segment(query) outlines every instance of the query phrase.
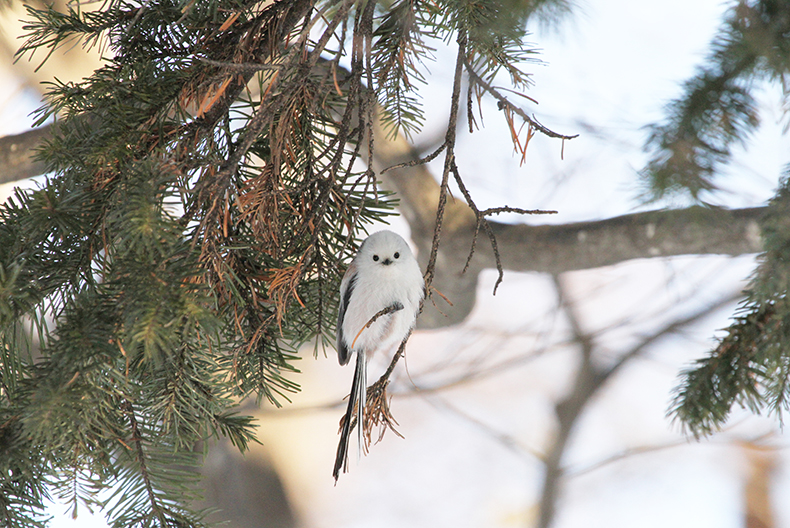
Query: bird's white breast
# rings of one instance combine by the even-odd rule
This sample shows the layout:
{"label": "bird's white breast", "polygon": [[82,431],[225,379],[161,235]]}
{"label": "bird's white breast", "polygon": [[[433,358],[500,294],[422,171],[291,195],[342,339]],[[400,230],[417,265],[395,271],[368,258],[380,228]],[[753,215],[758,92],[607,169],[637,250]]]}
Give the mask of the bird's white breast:
{"label": "bird's white breast", "polygon": [[[383,350],[400,343],[413,325],[422,295],[423,279],[416,262],[411,266],[404,262],[388,266],[376,265],[374,273],[359,273],[343,322],[343,333],[349,348],[357,351],[363,350],[370,354],[377,350]],[[398,302],[403,305],[403,309],[380,317],[369,328],[362,330],[366,323],[381,310]]]}

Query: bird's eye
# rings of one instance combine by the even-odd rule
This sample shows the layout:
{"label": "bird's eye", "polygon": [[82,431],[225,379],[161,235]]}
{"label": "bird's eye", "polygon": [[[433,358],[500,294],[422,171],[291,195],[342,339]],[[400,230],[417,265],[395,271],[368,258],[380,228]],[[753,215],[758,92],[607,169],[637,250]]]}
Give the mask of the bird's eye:
{"label": "bird's eye", "polygon": [[394,255],[393,255],[395,259],[398,259],[400,255],[399,252],[395,252]]}
{"label": "bird's eye", "polygon": [[379,256],[377,255],[373,255],[373,259],[374,261],[378,261],[379,260]]}

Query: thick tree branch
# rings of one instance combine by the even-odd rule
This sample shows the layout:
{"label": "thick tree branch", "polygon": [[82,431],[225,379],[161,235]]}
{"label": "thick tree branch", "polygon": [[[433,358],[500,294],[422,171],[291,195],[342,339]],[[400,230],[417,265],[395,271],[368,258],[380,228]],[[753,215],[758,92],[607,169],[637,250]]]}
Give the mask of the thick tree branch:
{"label": "thick tree branch", "polygon": [[[556,225],[505,224],[494,221],[490,223],[502,248],[503,263],[507,269],[515,271],[535,271],[553,273],[606,266],[633,259],[695,254],[713,254],[736,255],[760,252],[762,248],[759,233],[758,221],[766,208],[761,207],[732,210],[713,210],[700,207],[630,214],[602,220]],[[440,186],[424,166],[394,168],[383,175],[386,184],[396,190],[402,198],[401,208],[412,229],[412,235],[419,245],[420,238],[432,235]],[[0,183],[7,183],[42,174],[43,164],[33,161],[32,152],[51,134],[51,126],[46,126],[20,134],[0,138]],[[461,271],[472,237],[476,223],[473,211],[459,199],[447,203],[443,240],[449,243],[444,249],[458,252],[455,261]],[[377,150],[381,155],[376,165],[384,166],[399,157],[401,161],[412,154],[404,139],[386,143],[382,141]],[[492,253],[480,250],[475,256],[479,268],[495,267]]]}
{"label": "thick tree branch", "polygon": [[[490,226],[496,237],[504,269],[515,271],[532,271],[554,273],[612,265],[632,259],[705,254],[740,255],[762,251],[758,221],[766,208],[762,207],[731,210],[713,210],[699,207],[684,209],[656,211],[624,215],[603,220],[556,225],[508,224],[490,221]],[[460,322],[473,307],[478,274],[483,269],[497,267],[491,247],[480,243],[466,273],[462,272],[474,238],[477,221],[471,208],[461,200],[449,200],[446,204],[442,232],[442,243],[437,257],[435,286],[453,302],[453,308],[428,309],[421,319],[421,325],[435,327]],[[391,141],[378,141],[374,166],[379,173],[384,168],[394,167],[381,175],[386,186],[398,192],[401,198],[401,211],[411,227],[411,235],[418,247],[423,266],[430,251],[441,187],[423,164],[393,167],[419,158],[404,138]],[[44,167],[31,161],[30,152],[48,136],[51,127],[44,127],[19,135],[0,138],[0,163],[4,163],[0,182],[12,181],[40,174]]]}
{"label": "thick tree branch", "polygon": [[0,183],[7,183],[21,180],[42,174],[45,170],[44,164],[34,159],[35,149],[50,136],[52,126],[48,125],[16,135],[0,137]]}
{"label": "thick tree branch", "polygon": [[[758,221],[766,208],[761,207],[732,210],[712,210],[699,207],[691,207],[686,209],[652,211],[620,216],[604,220],[547,226],[512,225],[492,223],[502,250],[503,263],[507,269],[518,271],[538,271],[554,273],[607,266],[633,259],[702,254],[738,255],[760,252],[762,248]],[[491,257],[480,255],[484,267],[492,267]]]}
{"label": "thick tree branch", "polygon": [[[698,207],[684,209],[664,210],[632,214],[602,220],[555,225],[508,224],[489,221],[498,243],[503,267],[512,271],[557,273],[608,266],[633,259],[706,254],[737,255],[761,252],[762,248],[758,221],[764,211],[764,207],[729,210],[715,210]],[[495,255],[487,244],[479,244],[466,274],[462,272],[473,241],[477,223],[474,212],[461,200],[450,200],[446,207],[441,246],[437,260],[435,287],[453,302],[453,309],[426,309],[420,319],[420,325],[436,327],[460,322],[469,312],[474,304],[477,275],[483,269],[496,267]],[[393,167],[382,175],[383,183],[401,196],[401,211],[408,222],[423,265],[429,250],[435,213],[439,199],[439,184],[424,165],[409,165],[420,157],[403,138],[377,144],[376,170]],[[538,207],[551,204],[530,204]]]}

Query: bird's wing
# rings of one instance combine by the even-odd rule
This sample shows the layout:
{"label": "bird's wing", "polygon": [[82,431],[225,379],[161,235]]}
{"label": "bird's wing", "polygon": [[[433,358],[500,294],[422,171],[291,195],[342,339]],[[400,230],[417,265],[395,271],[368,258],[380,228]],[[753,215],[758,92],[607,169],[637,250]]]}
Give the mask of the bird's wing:
{"label": "bird's wing", "polygon": [[357,279],[356,266],[353,261],[347,270],[341,282],[340,293],[340,303],[338,313],[337,332],[336,330],[338,359],[341,365],[347,364],[350,358],[350,351],[346,342],[343,330],[343,326],[345,315],[355,287]]}

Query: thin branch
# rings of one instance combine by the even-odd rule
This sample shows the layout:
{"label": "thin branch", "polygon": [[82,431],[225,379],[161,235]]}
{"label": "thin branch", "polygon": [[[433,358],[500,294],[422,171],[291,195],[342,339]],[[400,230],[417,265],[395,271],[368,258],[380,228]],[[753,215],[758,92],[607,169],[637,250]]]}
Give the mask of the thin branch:
{"label": "thin branch", "polygon": [[404,354],[406,345],[412,333],[411,328],[402,341],[384,374],[372,385],[367,390],[367,403],[364,414],[366,422],[364,425],[364,429],[366,440],[369,446],[371,441],[372,431],[375,426],[381,427],[377,441],[380,441],[387,429],[391,429],[398,436],[403,437],[394,427],[397,423],[390,411],[389,406],[389,399],[387,395],[387,388],[389,384],[391,375],[398,361]]}
{"label": "thin branch", "polygon": [[427,164],[437,157],[440,153],[444,151],[447,146],[447,142],[445,141],[433,152],[424,157],[417,159],[411,160],[407,162],[401,163],[387,167],[380,171],[382,175],[383,174],[391,170],[393,170],[408,167],[413,167],[419,165]]}
{"label": "thin branch", "polygon": [[737,290],[727,295],[723,296],[715,302],[706,306],[684,318],[678,319],[660,328],[653,333],[643,338],[642,341],[620,357],[612,366],[601,375],[598,385],[602,384],[608,379],[618,372],[629,360],[640,354],[651,345],[668,335],[674,334],[710,315],[713,312],[729,305],[741,299],[743,295],[743,291]]}
{"label": "thin branch", "polygon": [[523,110],[512,103],[495,88],[479,76],[465,58],[464,64],[471,81],[478,84],[497,100],[500,106],[508,109],[521,117],[527,123],[536,130],[549,137],[558,139],[569,140],[578,137],[578,134],[572,135],[566,135],[555,132],[541,124],[534,116],[530,116]]}
{"label": "thin branch", "polygon": [[480,226],[482,225],[489,239],[494,257],[496,262],[496,267],[498,274],[493,290],[495,294],[499,285],[503,279],[504,273],[498,248],[496,238],[489,224],[477,207],[472,198],[462,179],[455,163],[453,163],[452,170],[454,178],[470,208],[473,210],[477,220],[477,224],[475,228],[470,249],[463,271],[465,273],[468,269],[470,263],[475,251],[477,238]]}
{"label": "thin branch", "polygon": [[383,378],[389,378],[393,371],[399,359],[404,355],[405,349],[406,344],[412,333],[411,329],[404,338],[401,343],[396,353],[390,363],[388,367],[380,379]]}
{"label": "thin branch", "polygon": [[496,268],[498,272],[498,277],[493,289],[493,293],[496,294],[497,288],[503,279],[504,271],[498,247],[496,238],[489,222],[485,217],[492,214],[497,214],[505,212],[509,212],[528,215],[543,214],[556,214],[558,211],[528,210],[506,206],[494,208],[490,208],[482,211],[478,209],[462,179],[455,163],[454,162],[451,168],[454,178],[466,201],[468,206],[472,209],[477,220],[477,223],[473,235],[470,250],[464,267],[462,273],[465,273],[468,269],[475,252],[477,238],[481,225],[488,236],[496,264]]}
{"label": "thin branch", "polygon": [[168,523],[154,493],[153,487],[147,467],[146,458],[142,444],[142,437],[139,426],[135,416],[132,404],[128,400],[123,402],[123,408],[129,417],[130,423],[132,430],[132,436],[131,440],[134,446],[135,453],[140,469],[140,473],[144,483],[152,511],[155,512],[160,521],[162,526],[167,526]]}
{"label": "thin branch", "polygon": [[[586,466],[573,471],[566,471],[566,475],[570,477],[578,477],[595,471],[601,468],[627,458],[678,447],[690,445],[688,439],[684,437],[674,441],[663,444],[640,446],[629,448]],[[759,449],[770,451],[780,451],[790,448],[790,445],[769,445],[759,444],[771,435],[770,433],[761,435],[751,438],[731,438],[721,441],[722,435],[717,435],[716,437],[706,440],[704,445],[708,445],[717,443],[724,446],[730,446],[744,443],[753,444],[757,444]],[[736,429],[735,425],[726,429]]]}
{"label": "thin branch", "polygon": [[228,70],[246,73],[267,70],[278,70],[282,68],[282,65],[278,64],[248,63],[235,63],[224,61],[219,61],[203,57],[198,57],[197,60],[203,63]]}
{"label": "thin branch", "polygon": [[438,397],[424,398],[424,400],[434,407],[451,413],[474,426],[486,435],[490,437],[506,449],[521,457],[525,455],[543,462],[544,457],[540,452],[527,446],[522,443],[515,437],[505,432],[499,431],[492,426],[451,404],[446,399]]}
{"label": "thin branch", "polygon": [[524,215],[543,215],[558,214],[558,211],[554,210],[548,210],[534,209],[530,210],[506,206],[500,206],[502,207],[489,208],[478,212],[483,216],[487,216],[504,213],[514,213]]}
{"label": "thin branch", "polygon": [[404,309],[404,306],[400,302],[396,302],[381,310],[371,317],[368,321],[359,331],[354,338],[351,345],[351,349],[353,349],[357,339],[362,333],[366,329],[370,328],[371,325],[375,323],[376,320],[385,315]]}
{"label": "thin branch", "polygon": [[454,153],[462,76],[466,50],[466,36],[461,32],[458,37],[458,48],[448,124],[444,144],[446,148],[444,168],[440,187],[439,198],[436,215],[436,220],[428,263],[425,274],[425,287],[429,290],[435,274],[435,269],[447,198],[449,190],[448,186],[451,169],[454,163]]}

